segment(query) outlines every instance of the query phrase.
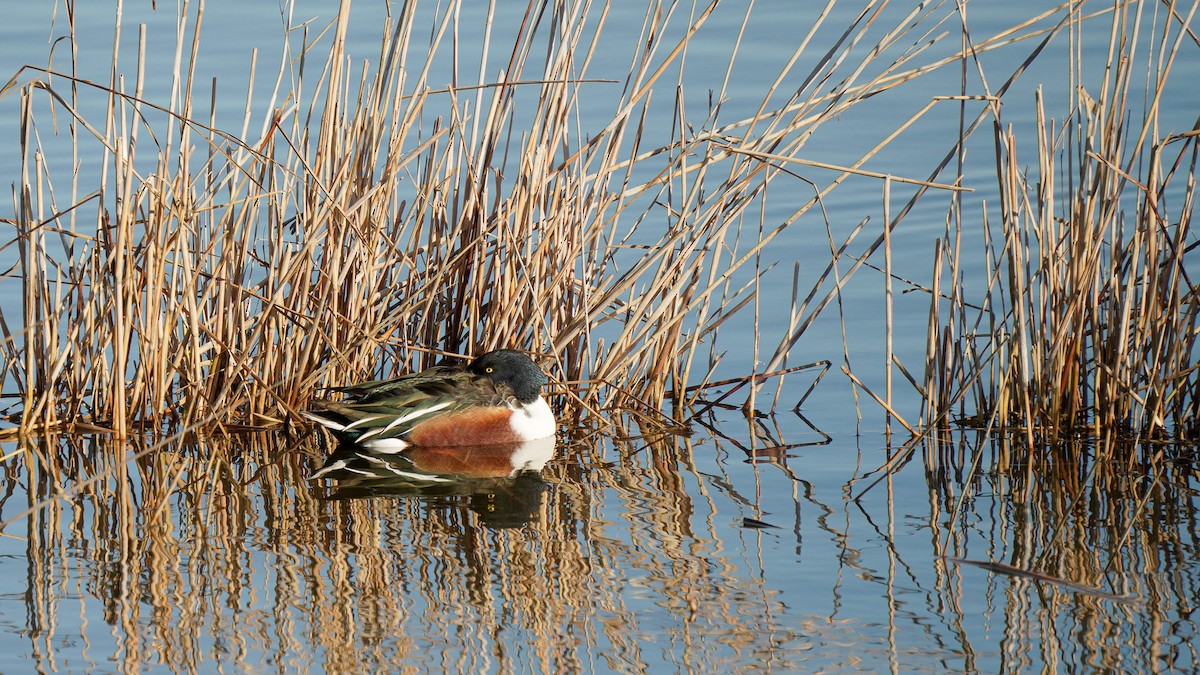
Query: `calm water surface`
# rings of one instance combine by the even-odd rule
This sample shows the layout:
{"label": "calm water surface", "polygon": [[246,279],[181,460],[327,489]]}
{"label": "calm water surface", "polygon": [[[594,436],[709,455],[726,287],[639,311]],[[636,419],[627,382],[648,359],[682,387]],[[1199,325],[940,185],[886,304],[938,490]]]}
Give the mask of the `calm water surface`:
{"label": "calm water surface", "polygon": [[[751,421],[728,409],[702,419],[690,436],[645,436],[630,422],[620,435],[565,427],[544,470],[509,480],[483,477],[432,486],[399,481],[313,479],[329,452],[320,438],[302,433],[175,439],[148,453],[149,442],[57,437],[4,445],[0,476],[0,671],[567,672],[1192,671],[1199,667],[1196,606],[1200,593],[1197,474],[1190,455],[1154,466],[1064,463],[1052,450],[1018,461],[992,442],[967,434],[912,449],[912,460],[888,477],[877,470],[893,457],[904,461],[906,433],[889,437],[880,410],[836,372],[845,335],[854,371],[878,388],[883,375],[881,291],[879,277],[862,275],[845,289],[847,310],[817,323],[796,346],[793,363],[831,358],[836,365],[797,415],[785,412]],[[217,109],[226,129],[238,125],[250,48],[274,55],[282,38],[277,8],[210,1],[205,10],[205,63],[229,97]],[[839,163],[877,139],[935,95],[958,93],[952,76],[882,95],[812,142],[813,159]],[[792,3],[759,3],[726,111],[731,120],[753,111],[760,100],[737,92],[755,89],[810,18]],[[949,107],[919,124],[871,169],[924,178],[957,132],[957,111]],[[0,28],[0,65],[5,79],[23,63],[45,64],[53,3],[27,3]],[[927,280],[932,241],[944,228],[946,200],[916,209],[896,237],[898,275]],[[784,271],[763,291],[768,302],[789,302],[792,260],[828,259],[823,220],[802,221],[768,254]],[[86,2],[75,19],[83,30],[84,69],[98,82],[106,79],[113,9]],[[1028,109],[1005,107],[1016,125],[1032,119],[1032,88],[1043,83],[1049,100],[1064,101],[1066,42],[1054,43],[1026,75]],[[883,216],[878,183],[849,183],[826,203],[834,229]],[[897,353],[908,364],[922,364],[927,298],[911,293],[897,298]],[[707,57],[723,63],[741,16],[734,2],[688,59],[702,78]],[[17,182],[15,96],[0,99],[0,175]],[[751,369],[750,326],[733,324],[719,336],[729,377]],[[381,3],[355,7],[354,57],[374,59]],[[984,34],[1034,12],[1033,2],[1005,4],[1012,16],[982,8],[972,14]],[[127,6],[125,40],[134,40],[136,23],[172,26],[175,9],[151,10]],[[781,399],[783,412],[804,394],[811,372],[788,378]],[[1200,104],[1194,89],[1171,101],[1188,129]],[[786,328],[787,316],[764,310],[759,326],[770,343]],[[1011,72],[1024,49],[987,56],[998,79]],[[21,316],[19,289],[0,284],[5,317]],[[589,91],[603,120],[617,95],[598,84]],[[628,52],[616,47],[601,52],[618,76],[627,69]],[[986,162],[976,168],[978,202],[994,193]],[[147,97],[163,101],[167,68],[159,63]],[[326,3],[301,3],[296,16],[333,18]],[[915,411],[915,394],[897,385],[897,407]],[[798,206],[775,197],[768,216],[782,218]],[[60,165],[71,157],[48,143],[47,161]],[[958,48],[958,37],[933,47],[929,57]],[[841,25],[854,8],[844,5],[829,25]],[[1177,69],[1198,71],[1196,50]],[[16,260],[13,247],[0,252],[5,269]],[[832,28],[817,39],[825,47],[838,37]],[[500,24],[520,18],[500,11]]]}

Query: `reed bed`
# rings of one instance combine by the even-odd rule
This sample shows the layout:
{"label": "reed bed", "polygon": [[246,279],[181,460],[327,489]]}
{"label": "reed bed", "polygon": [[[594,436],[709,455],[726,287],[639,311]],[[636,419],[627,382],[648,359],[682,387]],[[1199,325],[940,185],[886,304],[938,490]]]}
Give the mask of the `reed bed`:
{"label": "reed bed", "polygon": [[1180,88],[1193,86],[1175,74],[1179,63],[1195,54],[1196,39],[1187,29],[1198,8],[1196,3],[1155,16],[1151,5],[1119,7],[1109,15],[1110,37],[1102,79],[1096,63],[1082,63],[1079,32],[1070,30],[1073,88],[1069,111],[1057,119],[1047,112],[1040,88],[1035,98],[1036,124],[1031,134],[1016,133],[994,106],[990,112],[999,203],[981,209],[982,245],[971,215],[955,209],[946,237],[938,244],[923,395],[925,427],[936,431],[956,422],[1020,435],[1029,449],[1082,436],[1094,438],[1103,457],[1114,448],[1147,448],[1139,440],[1197,440],[1200,425],[1199,300],[1195,284],[1193,219],[1196,195],[1197,123],[1190,129],[1171,129],[1163,119],[1163,107]]}
{"label": "reed bed", "polygon": [[[27,538],[29,638],[39,668],[56,670],[69,642],[129,673],[154,665],[189,671],[211,657],[242,671],[264,663],[337,671],[394,670],[425,664],[472,671],[519,663],[575,673],[599,663],[636,671],[659,649],[691,667],[800,669],[808,653],[858,643],[872,627],[912,625],[914,597],[946,619],[929,623],[930,653],[973,671],[996,638],[972,636],[968,570],[987,569],[988,624],[1004,625],[1003,666],[1086,662],[1121,671],[1185,666],[1196,582],[1180,573],[1195,547],[1194,468],[1187,461],[1123,465],[1077,458],[1159,456],[1160,441],[1196,436],[1196,299],[1188,270],[1197,131],[1159,132],[1160,96],[1186,48],[1194,9],[1166,11],[1146,93],[1135,75],[1138,14],[1110,5],[1114,44],[1101,90],[1077,89],[1070,115],[1056,122],[1040,108],[1032,153],[998,113],[1002,92],[961,92],[959,105],[982,105],[993,132],[1000,205],[971,227],[957,195],[936,253],[925,372],[903,370],[924,406],[918,415],[897,407],[890,370],[878,393],[868,373],[843,370],[925,443],[933,540],[933,582],[901,556],[912,524],[886,493],[887,530],[849,518],[883,491],[844,501],[845,521],[787,461],[831,441],[818,431],[788,444],[767,418],[752,418],[749,441],[662,433],[663,423],[753,404],[764,379],[793,371],[792,348],[878,250],[890,303],[893,242],[913,204],[931,189],[961,195],[964,181],[936,182],[971,134],[965,124],[954,151],[922,180],[873,173],[864,166],[929,108],[881,133],[878,145],[838,166],[805,158],[807,140],[861,101],[1039,32],[972,37],[953,53],[922,61],[942,25],[935,6],[921,5],[889,26],[876,3],[841,26],[833,48],[805,61],[830,27],[831,5],[815,15],[751,115],[728,119],[723,89],[698,110],[683,77],[688,50],[718,7],[649,3],[627,73],[611,79],[592,65],[609,22],[610,8],[566,0],[530,2],[512,35],[453,0],[431,9],[405,2],[382,27],[377,59],[352,64],[345,49],[350,2],[326,26],[285,16],[288,42],[265,77],[257,57],[245,84],[274,79],[268,102],[250,95],[232,125],[218,114],[217,83],[199,76],[202,6],[181,2],[172,58],[154,59],[142,28],[135,53],[115,52],[107,81],[75,63],[25,68],[2,92],[20,108],[22,168],[7,247],[16,250],[21,316],[0,314],[5,388],[20,400],[6,415],[23,436],[1,464],[3,531]],[[596,434],[576,424],[519,528],[494,528],[497,494],[334,500],[308,479],[323,454],[313,438],[228,432],[284,425],[321,387],[416,368],[501,345],[542,353],[570,416],[624,409],[645,435]],[[830,259],[803,261],[817,279],[795,285],[787,330],[754,342],[760,373],[718,380],[715,333],[731,321],[754,321],[763,284],[782,232],[818,218],[825,199],[848,178],[879,180],[886,205],[896,184],[913,186],[911,201],[877,227],[827,228]],[[816,526],[805,555],[831,542],[840,561],[828,618],[772,592],[761,556],[744,570],[735,558],[763,553],[720,529],[740,515],[744,533],[796,537]],[[841,584],[886,584],[887,618],[857,625],[841,599]],[[756,467],[753,495],[697,462],[740,452]],[[789,479],[796,512],[764,510],[760,466]],[[947,443],[954,421],[999,431],[989,472],[978,471],[991,437]],[[104,603],[105,625],[58,621],[66,602]],[[169,63],[169,101],[148,95],[147,77],[157,63]],[[60,173],[48,146],[66,136],[73,170]],[[1058,30],[1071,32],[1085,16],[1068,5]],[[466,66],[504,52],[504,68]],[[156,442],[139,432],[170,428],[179,433]],[[819,184],[797,176],[810,167],[828,178]],[[767,216],[783,191],[785,216]],[[459,50],[478,36],[484,55]]]}
{"label": "reed bed", "polygon": [[[292,4],[281,6],[289,38],[269,75],[275,83],[267,104],[247,93],[240,120],[217,119],[217,83],[198,76],[203,7],[180,4],[172,61],[146,55],[147,29],[138,32],[136,56],[114,49],[108,81],[96,81],[76,63],[24,68],[4,92],[20,100],[22,166],[9,245],[18,247],[23,316],[1,316],[8,386],[20,392],[19,412],[9,413],[22,430],[107,430],[119,434],[171,424],[258,428],[285,423],[320,387],[427,366],[446,356],[514,345],[542,355],[576,411],[631,407],[654,413],[674,399],[677,420],[702,393],[722,355],[711,344],[717,328],[756,305],[770,244],[850,176],[882,177],[859,168],[895,135],[844,167],[804,161],[804,144],[820,127],[865,99],[956,62],[952,57],[925,64],[917,58],[940,37],[924,31],[931,10],[919,7],[889,28],[877,24],[882,6],[852,17],[833,47],[800,73],[796,65],[832,19],[827,6],[781,59],[778,76],[749,116],[725,119],[723,87],[699,110],[689,107],[683,74],[688,48],[716,9],[716,2],[689,13],[673,3],[649,3],[626,73],[610,82],[593,76],[592,59],[609,26],[606,9],[568,0],[530,2],[512,35],[454,1],[418,12],[416,2],[392,8],[374,60],[351,64],[344,49],[351,2],[327,25],[292,20]],[[761,357],[770,373],[785,372],[789,350],[847,280],[827,270],[809,291],[797,287],[791,328]],[[68,136],[71,156],[88,169],[60,175],[43,157],[54,132]],[[833,177],[796,203],[795,168],[811,164]],[[159,62],[170,64],[169,102],[147,99],[146,78]],[[768,222],[766,206],[780,188],[789,195],[788,216]],[[481,52],[460,52],[467,33],[483,37]],[[485,65],[501,43],[508,58],[498,70]],[[265,76],[256,54],[245,91]],[[648,131],[660,119],[672,120],[665,137]],[[114,45],[130,30],[117,15]],[[449,63],[455,66],[449,83],[434,76]],[[740,43],[734,42],[724,80],[728,82]],[[68,22],[67,42],[73,44],[80,28]],[[585,127],[601,107],[609,116]],[[829,247],[844,251],[852,236]]]}

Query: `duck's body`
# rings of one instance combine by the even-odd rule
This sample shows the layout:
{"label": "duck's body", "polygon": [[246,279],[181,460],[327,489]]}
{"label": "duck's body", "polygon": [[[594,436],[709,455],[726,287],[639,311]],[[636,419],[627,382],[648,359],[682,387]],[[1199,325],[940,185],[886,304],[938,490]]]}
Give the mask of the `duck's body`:
{"label": "duck's body", "polygon": [[325,464],[309,478],[330,478],[341,481],[352,479],[359,484],[370,483],[391,486],[431,484],[508,479],[527,472],[539,472],[554,455],[555,437],[549,437],[527,441],[469,446],[436,447],[430,446],[410,446],[401,453],[376,451],[354,446],[344,446],[327,457]]}
{"label": "duck's body", "polygon": [[303,412],[306,417],[330,429],[342,441],[385,452],[397,452],[411,446],[448,447],[521,442],[554,436],[556,425],[552,412],[540,393],[547,380],[545,374],[524,354],[510,350],[498,350],[482,355],[464,368],[441,366],[393,379],[367,382],[338,389],[349,397],[342,401],[318,400],[311,410]]}

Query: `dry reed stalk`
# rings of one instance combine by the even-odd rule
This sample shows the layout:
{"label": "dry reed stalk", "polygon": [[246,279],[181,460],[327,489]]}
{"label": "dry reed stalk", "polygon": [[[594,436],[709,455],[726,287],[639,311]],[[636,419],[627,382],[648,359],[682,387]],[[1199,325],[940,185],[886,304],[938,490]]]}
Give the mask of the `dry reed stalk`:
{"label": "dry reed stalk", "polygon": [[[1108,74],[1093,97],[1082,86],[1076,91],[1074,112],[1060,124],[1049,121],[1038,91],[1035,161],[1028,170],[1018,158],[1022,139],[996,120],[995,133],[1002,241],[995,241],[985,219],[987,273],[983,309],[969,313],[962,279],[954,274],[950,316],[940,317],[941,295],[934,294],[928,364],[955,379],[926,384],[927,424],[944,426],[957,406],[975,407],[971,422],[990,428],[1019,432],[1030,449],[1044,439],[1060,439],[1084,432],[1112,448],[1116,439],[1195,439],[1197,426],[1198,305],[1186,259],[1195,199],[1196,131],[1162,134],[1159,105],[1184,36],[1159,27],[1158,50],[1144,55],[1150,71],[1141,116],[1131,115],[1141,84],[1132,69],[1138,60],[1140,12],[1113,12]],[[937,264],[961,265],[959,255],[945,256]],[[1182,21],[1190,21],[1199,6],[1194,3]]]}
{"label": "dry reed stalk", "polygon": [[[444,85],[433,78],[441,58],[459,62],[465,8],[455,1],[434,11],[427,45],[419,43],[416,8],[407,4],[382,30],[378,58],[360,69],[346,59],[347,0],[326,28],[291,26],[292,5],[283,7],[290,38],[278,58],[274,91],[255,137],[253,86],[263,63],[254,55],[236,135],[219,129],[216,85],[198,80],[202,8],[179,6],[168,104],[145,101],[148,37],[140,33],[133,92],[126,92],[119,13],[108,83],[98,86],[73,64],[69,72],[29,67],[34,80],[21,86],[24,167],[15,235],[22,253],[20,272],[26,296],[20,334],[5,333],[15,358],[6,367],[25,395],[20,426],[26,430],[87,423],[127,434],[139,428],[213,420],[216,424],[269,426],[288,419],[319,387],[426,366],[446,354],[473,353],[505,344],[548,354],[551,372],[561,381],[593,381],[579,400],[587,408],[686,401],[701,343],[756,298],[767,247],[850,175],[876,175],[862,166],[926,111],[920,112],[851,163],[780,223],[762,221],[772,186],[806,163],[803,144],[824,124],[859,102],[956,61],[920,65],[916,58],[940,37],[924,27],[935,15],[920,7],[880,34],[870,50],[860,44],[880,26],[880,7],[852,19],[836,45],[804,73],[793,72],[832,14],[826,6],[785,61],[752,115],[728,123],[718,103],[698,114],[684,105],[682,63],[717,3],[695,12],[648,11],[612,117],[597,130],[580,130],[583,92],[608,22],[587,3],[559,0],[529,4],[504,69],[489,73],[488,53],[500,36],[485,16],[478,72]],[[99,187],[91,194],[73,182],[67,209],[52,208],[46,172],[38,164],[40,116],[33,95],[47,93],[52,109],[66,112],[77,157],[101,150]],[[780,372],[792,346],[865,260],[865,255],[846,273],[825,274],[807,293],[763,371]],[[657,90],[675,89],[672,131],[664,138],[647,132]],[[96,97],[106,102],[103,124],[92,125],[83,111]],[[71,233],[62,251],[45,246],[48,231]],[[875,251],[912,206],[911,201],[866,251]],[[930,188],[960,189],[928,180],[889,178]],[[985,51],[1028,35],[975,44]],[[784,84],[800,75],[803,85],[783,98]],[[918,45],[888,62],[888,55],[914,39]],[[720,354],[710,353],[705,376],[709,380]],[[848,248],[857,230],[833,249]]]}

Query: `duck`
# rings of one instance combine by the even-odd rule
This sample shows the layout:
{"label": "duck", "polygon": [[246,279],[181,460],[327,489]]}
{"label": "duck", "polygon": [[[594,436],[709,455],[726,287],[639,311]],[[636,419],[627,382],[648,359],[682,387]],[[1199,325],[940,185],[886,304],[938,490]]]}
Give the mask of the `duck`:
{"label": "duck", "polygon": [[488,352],[474,359],[466,366],[441,365],[389,380],[375,380],[332,389],[346,395],[343,400],[317,399],[302,415],[330,430],[341,442],[379,452],[400,452],[413,446],[452,447],[524,442],[554,436],[557,426],[553,413],[541,393],[548,380],[544,372],[525,354],[517,350],[502,349]]}

